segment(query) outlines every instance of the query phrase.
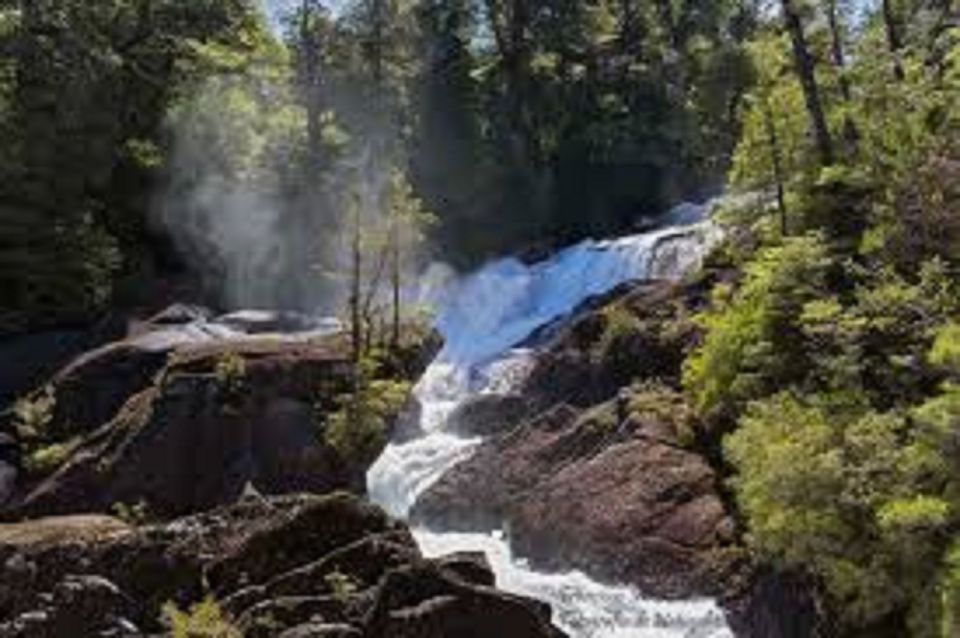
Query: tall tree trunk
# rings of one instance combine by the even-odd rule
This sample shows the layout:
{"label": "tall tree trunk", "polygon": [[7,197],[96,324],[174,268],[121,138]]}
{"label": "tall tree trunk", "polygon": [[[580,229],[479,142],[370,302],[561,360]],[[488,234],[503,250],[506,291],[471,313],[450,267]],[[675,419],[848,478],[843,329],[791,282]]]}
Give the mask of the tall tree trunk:
{"label": "tall tree trunk", "polygon": [[839,77],[839,85],[843,99],[848,103],[851,99],[851,89],[849,79],[846,75],[846,59],[843,41],[843,33],[837,5],[837,0],[826,0],[826,10],[829,28],[831,35],[831,51],[833,62]]}
{"label": "tall tree trunk", "polygon": [[372,72],[374,87],[379,101],[384,79],[384,54],[385,48],[384,43],[386,15],[385,0],[372,0],[372,38],[370,49]]}
{"label": "tall tree trunk", "polygon": [[349,300],[351,319],[351,356],[355,369],[355,381],[358,381],[359,373],[359,366],[362,355],[364,338],[362,300],[362,245],[361,212],[362,203],[356,195],[351,203],[352,208],[351,213],[351,252],[350,295]]}
{"label": "tall tree trunk", "polygon": [[788,213],[786,205],[782,152],[779,142],[774,114],[768,101],[765,100],[763,105],[765,122],[776,190],[778,210],[780,214],[781,234],[786,237],[788,233]]}
{"label": "tall tree trunk", "polygon": [[391,346],[395,349],[399,348],[401,333],[401,253],[399,220],[396,215],[392,213],[391,232],[391,261],[392,317]]}
{"label": "tall tree trunk", "polygon": [[[301,11],[300,42],[303,58],[302,80],[304,87],[307,121],[308,167],[309,173],[307,181],[308,185],[318,184],[317,176],[322,168],[322,133],[321,120],[322,114],[319,60],[320,56],[318,40],[315,27],[312,23],[317,11],[316,3],[312,0],[303,0]],[[311,200],[314,193],[311,192]],[[313,190],[312,186],[307,186]]]}
{"label": "tall tree trunk", "polygon": [[620,0],[620,49],[626,54],[639,57],[643,49],[643,25],[637,0]]}
{"label": "tall tree trunk", "polygon": [[893,67],[894,77],[899,81],[905,80],[905,74],[900,57],[901,50],[903,46],[902,37],[900,33],[899,21],[893,4],[893,0],[882,0],[882,10],[889,50],[893,60]]}
{"label": "tall tree trunk", "polygon": [[828,126],[815,72],[815,62],[808,45],[801,17],[793,0],[781,0],[785,25],[791,39],[796,70],[802,86],[807,110],[810,118],[818,153],[824,166],[833,164],[835,158],[833,140]]}

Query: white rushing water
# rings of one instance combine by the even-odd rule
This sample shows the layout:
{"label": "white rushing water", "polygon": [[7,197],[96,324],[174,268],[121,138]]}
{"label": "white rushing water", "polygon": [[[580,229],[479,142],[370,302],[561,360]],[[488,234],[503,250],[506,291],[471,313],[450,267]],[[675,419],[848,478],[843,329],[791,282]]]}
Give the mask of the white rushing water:
{"label": "white rushing water", "polygon": [[[435,291],[433,302],[438,311],[437,327],[445,339],[445,346],[414,389],[422,408],[420,420],[422,434],[413,440],[391,444],[368,473],[368,488],[372,499],[397,517],[406,517],[419,496],[457,463],[470,456],[482,439],[460,437],[445,430],[449,416],[463,401],[482,393],[507,393],[521,381],[532,363],[533,352],[516,347],[535,331],[569,315],[583,302],[631,280],[676,278],[698,266],[720,233],[706,217],[709,206],[685,204],[671,211],[664,228],[611,241],[586,241],[558,253],[549,260],[531,266],[510,258],[491,263],[474,274]],[[485,551],[497,577],[498,587],[546,601],[553,606],[556,623],[576,638],[730,638],[722,613],[712,601],[662,602],[645,599],[633,588],[601,585],[579,572],[560,574],[537,574],[512,556],[506,539],[500,534],[440,534],[424,530],[414,531],[425,555],[434,556],[460,551]]]}

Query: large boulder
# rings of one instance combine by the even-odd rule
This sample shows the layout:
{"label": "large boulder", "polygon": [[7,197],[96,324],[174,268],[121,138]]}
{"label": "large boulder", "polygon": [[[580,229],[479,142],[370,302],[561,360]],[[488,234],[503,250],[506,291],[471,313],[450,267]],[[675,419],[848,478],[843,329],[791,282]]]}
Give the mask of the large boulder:
{"label": "large boulder", "polygon": [[353,496],[338,494],[327,496],[249,497],[233,505],[157,526],[133,528],[111,518],[87,516],[40,520],[0,527],[0,637],[147,636],[165,632],[164,606],[170,602],[184,610],[213,593],[224,619],[249,636],[377,638],[381,636],[419,638],[490,636],[499,631],[518,638],[562,638],[563,634],[551,626],[549,606],[495,590],[489,567],[475,556],[457,556],[429,561],[422,558],[407,527]]}
{"label": "large boulder", "polygon": [[519,392],[537,412],[562,402],[583,408],[612,399],[620,389],[638,379],[656,379],[673,384],[678,382],[684,358],[698,338],[699,331],[692,317],[703,306],[706,287],[661,282],[624,284],[605,296],[589,301],[575,313],[573,319],[548,328],[533,336],[529,343],[538,347],[538,355],[533,369]]}
{"label": "large boulder", "polygon": [[322,493],[342,488],[362,489],[362,468],[351,467],[325,440],[314,418],[314,411],[335,409],[334,398],[349,387],[352,367],[337,341],[289,343],[253,339],[215,343],[176,350],[151,385],[129,398],[117,415],[88,436],[58,471],[30,489],[10,508],[9,517],[36,516],[92,511],[106,512],[116,505],[137,506],[142,503],[150,515],[168,517],[203,510],[236,500],[248,486],[266,495],[305,491]]}
{"label": "large boulder", "polygon": [[736,547],[735,526],[719,495],[717,475],[700,455],[681,446],[680,429],[668,419],[682,414],[682,398],[663,390],[663,410],[634,400],[621,407],[616,401],[582,412],[566,406],[557,407],[506,434],[484,443],[473,457],[456,466],[423,496],[413,511],[414,519],[437,528],[471,531],[485,531],[507,526],[514,549],[537,566],[549,569],[579,568],[609,581],[633,583],[648,595],[671,598],[716,594],[721,590],[719,578],[730,566],[728,558]]}

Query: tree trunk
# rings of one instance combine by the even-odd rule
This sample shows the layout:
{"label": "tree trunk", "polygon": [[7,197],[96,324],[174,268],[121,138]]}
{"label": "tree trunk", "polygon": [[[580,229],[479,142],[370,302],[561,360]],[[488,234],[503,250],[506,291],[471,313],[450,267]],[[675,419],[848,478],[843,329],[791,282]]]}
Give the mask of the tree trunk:
{"label": "tree trunk", "polygon": [[370,48],[373,81],[375,90],[379,99],[379,95],[382,89],[384,77],[384,53],[385,49],[384,42],[386,14],[385,4],[385,0],[373,0],[372,7],[372,40]]}
{"label": "tree trunk", "polygon": [[301,11],[300,42],[303,58],[303,82],[306,106],[307,122],[308,166],[309,173],[307,182],[309,186],[320,182],[315,178],[322,168],[322,135],[321,118],[322,114],[319,63],[320,58],[319,45],[315,32],[310,22],[316,11],[316,6],[312,0],[303,0]]}
{"label": "tree trunk", "polygon": [[793,0],[781,0],[785,25],[791,39],[796,70],[802,86],[807,110],[810,118],[818,153],[822,164],[826,166],[834,163],[834,146],[827,122],[815,72],[815,62],[809,48],[801,19]]}
{"label": "tree trunk", "polygon": [[391,268],[392,300],[393,307],[392,318],[391,345],[395,350],[400,346],[401,327],[401,275],[400,270],[401,258],[400,235],[399,220],[393,214],[391,232]]}
{"label": "tree trunk", "polygon": [[763,107],[774,176],[778,209],[780,214],[781,234],[785,237],[788,233],[788,213],[786,205],[782,155],[773,112],[768,102],[764,101]]}
{"label": "tree trunk", "polygon": [[827,0],[827,5],[826,9],[829,27],[831,35],[831,51],[834,65],[836,68],[839,78],[839,85],[843,99],[848,103],[851,99],[851,89],[849,79],[846,75],[846,63],[842,30],[838,13],[837,0]]}
{"label": "tree trunk", "polygon": [[351,317],[351,357],[356,371],[358,372],[363,349],[364,333],[363,327],[361,290],[362,286],[362,254],[361,221],[361,203],[357,198],[352,203],[352,211],[351,266],[350,281],[351,289],[349,301]]}
{"label": "tree trunk", "polygon": [[903,44],[895,9],[892,0],[882,0],[882,10],[889,50],[893,60],[893,70],[895,79],[901,81],[905,79],[905,73],[900,58],[900,54]]}

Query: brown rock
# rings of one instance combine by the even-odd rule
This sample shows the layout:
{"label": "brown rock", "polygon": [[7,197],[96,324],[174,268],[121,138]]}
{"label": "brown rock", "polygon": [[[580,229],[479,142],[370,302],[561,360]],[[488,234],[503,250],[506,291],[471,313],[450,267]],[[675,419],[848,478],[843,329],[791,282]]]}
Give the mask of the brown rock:
{"label": "brown rock", "polygon": [[578,416],[569,408],[561,407],[499,438],[484,444],[473,458],[455,467],[421,499],[414,511],[414,518],[439,527],[484,531],[507,525],[514,549],[540,567],[552,569],[581,568],[600,578],[636,584],[648,595],[673,598],[715,594],[720,588],[713,576],[718,556],[734,542],[734,525],[717,493],[717,477],[702,457],[664,438],[664,428],[654,428],[644,419],[617,420],[612,403]]}
{"label": "brown rock", "polygon": [[407,528],[354,496],[340,494],[326,497],[297,496],[246,499],[234,505],[160,525],[131,529],[113,520],[98,517],[40,520],[0,529],[0,636],[55,638],[108,635],[153,635],[162,632],[161,607],[170,600],[185,610],[205,597],[208,582],[219,596],[228,619],[250,636],[406,636],[413,638],[492,636],[494,627],[516,638],[558,638],[562,635],[551,627],[549,606],[494,590],[488,566],[478,556],[460,555],[434,561],[423,561]]}
{"label": "brown rock", "polygon": [[[348,386],[351,368],[341,350],[328,344],[284,344],[244,341],[192,348],[178,353],[156,384],[132,397],[114,419],[92,434],[60,470],[31,490],[12,509],[10,516],[33,516],[109,510],[115,503],[145,503],[150,515],[168,517],[199,511],[236,500],[248,484],[264,495],[308,491],[322,493],[344,488],[363,490],[358,478],[364,468],[350,468],[324,440],[313,418],[313,409],[333,408],[333,398]],[[216,369],[228,356],[244,363],[237,379],[223,379]]]}

